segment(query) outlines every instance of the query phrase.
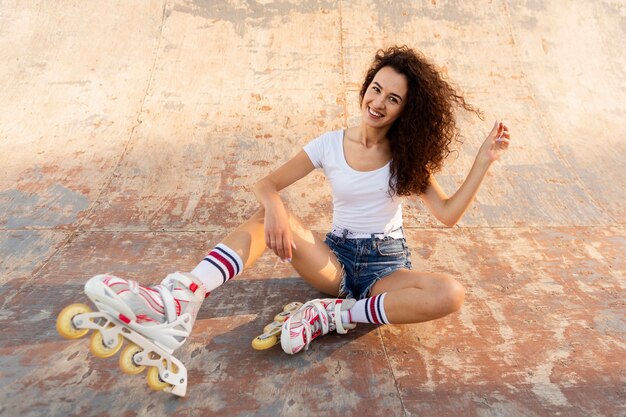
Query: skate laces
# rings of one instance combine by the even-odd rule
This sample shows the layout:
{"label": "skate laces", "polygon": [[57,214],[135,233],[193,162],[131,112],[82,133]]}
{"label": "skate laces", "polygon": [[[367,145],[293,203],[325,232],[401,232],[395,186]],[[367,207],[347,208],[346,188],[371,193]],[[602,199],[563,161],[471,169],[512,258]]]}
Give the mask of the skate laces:
{"label": "skate laces", "polygon": [[[188,301],[177,299],[174,295],[174,282],[163,283],[152,287],[143,287],[136,281],[132,280],[128,280],[127,283],[129,291],[136,296],[143,298],[145,302],[149,305],[153,304],[155,301],[159,301],[163,309],[162,313],[158,310],[158,314],[164,316],[165,322],[168,323],[175,321],[178,316],[180,315],[181,309],[180,301]],[[155,291],[160,295],[161,300],[158,300],[149,293]],[[142,294],[142,288],[145,292]]]}
{"label": "skate laces", "polygon": [[[305,341],[304,350],[308,350],[310,343],[311,343],[313,334],[321,330],[321,335],[327,334],[329,330],[328,321],[328,315],[325,306],[318,300],[313,300],[306,303],[303,307],[303,319],[302,324],[305,335]],[[311,310],[318,316],[314,323],[311,323],[309,317]]]}
{"label": "skate laces", "polygon": [[308,348],[313,339],[312,335],[318,336],[325,335],[331,331],[335,330],[340,334],[346,334],[348,330],[355,327],[348,325],[345,328],[341,320],[341,305],[343,300],[334,300],[325,305],[322,301],[318,299],[307,302],[302,308],[310,307],[309,311],[313,310],[317,315],[317,320],[311,324],[310,319],[306,319],[308,315],[303,312],[303,328],[306,338],[304,350],[308,350]]}

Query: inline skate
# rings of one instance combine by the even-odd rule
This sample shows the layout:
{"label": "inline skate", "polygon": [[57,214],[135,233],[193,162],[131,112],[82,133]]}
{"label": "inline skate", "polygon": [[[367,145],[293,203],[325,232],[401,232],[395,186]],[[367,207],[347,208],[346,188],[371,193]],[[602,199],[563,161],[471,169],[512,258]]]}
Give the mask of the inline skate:
{"label": "inline skate", "polygon": [[133,281],[128,281],[108,274],[95,276],[88,280],[84,287],[86,295],[90,298],[98,311],[93,312],[90,307],[84,304],[73,304],[66,307],[59,314],[56,324],[57,331],[64,338],[75,339],[85,336],[91,328],[90,350],[95,357],[105,358],[113,356],[121,349],[124,338],[130,342],[120,354],[119,365],[122,371],[128,374],[139,374],[147,368],[147,383],[152,390],[165,391],[178,396],[185,396],[187,385],[187,371],[182,362],[173,356],[173,352],[183,344],[191,331],[206,292],[201,281],[189,273],[176,272],[167,276],[160,285],[153,287],[144,287]]}

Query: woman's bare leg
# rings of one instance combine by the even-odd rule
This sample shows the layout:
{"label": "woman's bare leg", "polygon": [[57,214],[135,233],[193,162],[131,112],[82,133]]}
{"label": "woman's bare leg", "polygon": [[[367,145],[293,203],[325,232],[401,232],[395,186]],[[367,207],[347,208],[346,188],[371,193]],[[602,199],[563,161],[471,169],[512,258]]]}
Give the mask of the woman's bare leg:
{"label": "woman's bare leg", "polygon": [[386,293],[384,304],[386,316],[390,323],[400,324],[424,322],[443,317],[460,309],[465,295],[463,287],[453,278],[444,274],[426,273],[403,269],[395,272],[377,282],[373,287],[371,296]]}
{"label": "woman's bare leg", "polygon": [[259,209],[253,214],[251,218],[244,222],[225,237],[221,242],[237,253],[241,257],[245,269],[249,267],[262,255],[266,248],[264,236],[264,209]]}

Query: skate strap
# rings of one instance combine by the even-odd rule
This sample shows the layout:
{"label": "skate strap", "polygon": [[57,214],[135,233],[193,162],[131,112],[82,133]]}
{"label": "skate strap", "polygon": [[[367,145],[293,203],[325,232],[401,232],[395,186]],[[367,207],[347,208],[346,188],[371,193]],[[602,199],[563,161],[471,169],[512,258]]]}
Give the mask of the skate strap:
{"label": "skate strap", "polygon": [[139,291],[140,286],[139,286],[138,282],[137,282],[133,280],[128,280],[128,289],[134,294],[139,294],[140,290]]}
{"label": "skate strap", "polygon": [[344,325],[341,319],[341,315],[343,300],[336,300],[332,312],[329,312],[325,307],[321,300],[317,299],[311,301],[308,303],[314,307],[320,317],[320,321],[323,335],[327,334],[332,328],[333,323],[335,326],[335,331],[339,334],[345,334],[349,331]]}
{"label": "skate strap", "polygon": [[341,310],[343,302],[336,301],[335,304],[333,314],[334,312],[334,316],[336,328],[336,332],[339,334],[345,334],[349,331],[345,329],[342,322],[341,314]]}
{"label": "skate strap", "polygon": [[166,320],[169,324],[177,319],[175,301],[171,291],[165,286],[163,285],[158,285],[154,287],[162,297],[165,313]]}
{"label": "skate strap", "polygon": [[169,274],[163,282],[164,283],[174,281],[178,282],[190,290],[194,293],[199,289],[199,286],[191,279],[184,274],[178,272],[173,273]]}
{"label": "skate strap", "polygon": [[[328,334],[329,330],[329,316],[326,309],[319,299],[315,299],[308,302],[301,306],[299,310],[302,310],[309,306],[313,308],[318,316],[318,319],[321,326],[322,335]],[[304,348],[307,351],[311,342],[312,332],[310,323],[307,320],[303,327],[306,338],[306,342]],[[303,317],[303,321],[307,319]]]}
{"label": "skate strap", "polygon": [[310,305],[314,307],[317,312],[321,326],[322,330],[322,335],[328,334],[329,330],[329,322],[330,318],[326,309],[319,299],[310,301]]}

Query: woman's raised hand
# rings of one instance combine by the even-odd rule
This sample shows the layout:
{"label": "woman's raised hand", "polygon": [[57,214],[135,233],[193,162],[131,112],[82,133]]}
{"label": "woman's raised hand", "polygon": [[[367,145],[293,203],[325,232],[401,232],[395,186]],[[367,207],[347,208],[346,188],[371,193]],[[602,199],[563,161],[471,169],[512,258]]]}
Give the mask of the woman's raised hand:
{"label": "woman's raised hand", "polygon": [[496,121],[491,131],[482,145],[479,151],[477,158],[489,164],[499,159],[509,148],[511,137],[508,127],[502,122]]}

